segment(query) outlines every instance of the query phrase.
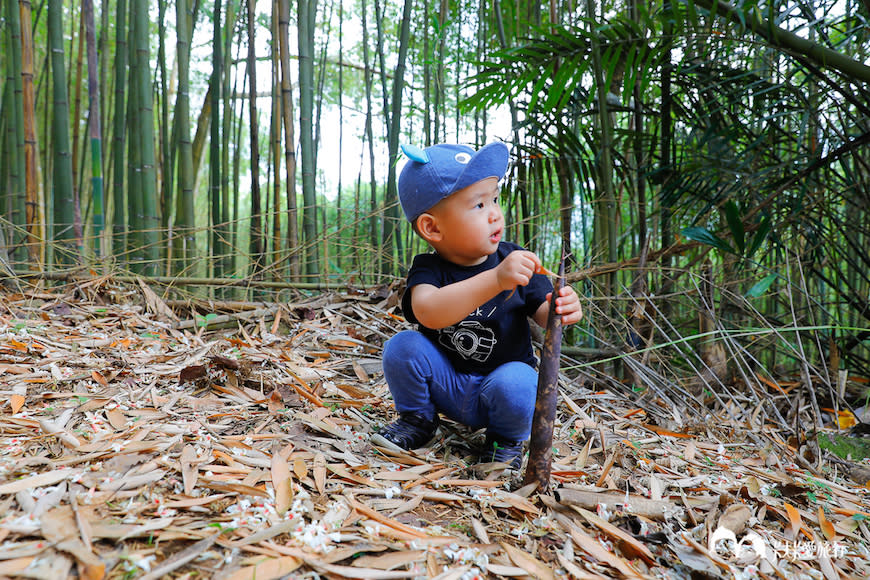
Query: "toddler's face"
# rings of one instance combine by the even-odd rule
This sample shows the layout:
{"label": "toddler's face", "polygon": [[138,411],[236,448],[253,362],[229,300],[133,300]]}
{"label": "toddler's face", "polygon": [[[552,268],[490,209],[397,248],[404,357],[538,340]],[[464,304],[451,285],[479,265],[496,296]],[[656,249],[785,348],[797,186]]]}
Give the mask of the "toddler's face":
{"label": "toddler's face", "polygon": [[490,177],[460,190],[441,201],[430,212],[437,220],[439,229],[444,237],[434,247],[443,257],[457,264],[467,266],[479,264],[496,251],[504,230],[504,218],[499,203],[499,193],[498,180],[494,177]]}

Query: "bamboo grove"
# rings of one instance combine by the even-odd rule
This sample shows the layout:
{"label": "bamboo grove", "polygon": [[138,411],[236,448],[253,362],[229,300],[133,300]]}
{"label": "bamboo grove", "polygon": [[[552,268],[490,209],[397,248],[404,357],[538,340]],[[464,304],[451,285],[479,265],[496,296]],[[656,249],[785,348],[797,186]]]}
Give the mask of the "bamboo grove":
{"label": "bamboo grove", "polygon": [[7,274],[91,269],[154,276],[311,284],[371,284],[396,280],[422,245],[400,218],[395,189],[400,143],[507,141],[514,159],[502,197],[512,237],[552,262],[565,249],[571,257],[569,277],[593,304],[585,329],[570,340],[588,346],[648,345],[666,319],[678,336],[762,328],[751,340],[788,343],[794,359],[795,341],[769,332],[784,325],[811,330],[818,362],[846,359],[855,370],[870,368],[866,343],[870,335],[870,257],[868,239],[870,117],[867,3],[854,0],[744,2],[603,0],[537,2],[494,0],[272,0],[108,0],[101,2],[2,0],[2,100],[0,104],[0,257]]}

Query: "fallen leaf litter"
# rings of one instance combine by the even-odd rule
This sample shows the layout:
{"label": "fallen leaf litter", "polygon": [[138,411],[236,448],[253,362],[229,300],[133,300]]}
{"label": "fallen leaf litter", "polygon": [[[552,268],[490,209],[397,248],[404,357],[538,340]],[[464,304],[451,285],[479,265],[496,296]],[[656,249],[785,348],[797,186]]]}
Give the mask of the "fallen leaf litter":
{"label": "fallen leaf litter", "polygon": [[798,458],[775,425],[766,424],[749,439],[746,426],[718,418],[679,432],[654,424],[652,414],[629,399],[575,378],[562,377],[553,453],[553,496],[539,496],[493,464],[478,463],[476,447],[483,437],[447,420],[430,448],[408,453],[372,446],[369,436],[395,416],[378,358],[385,339],[408,325],[395,309],[395,295],[375,298],[365,293],[324,294],[294,303],[243,305],[212,316],[165,304],[146,284],[133,288],[101,282],[0,296],[0,516],[0,576],[39,578],[199,578],[252,579],[325,576],[366,579],[511,577],[812,578],[868,577],[868,489],[828,467],[815,468]]}

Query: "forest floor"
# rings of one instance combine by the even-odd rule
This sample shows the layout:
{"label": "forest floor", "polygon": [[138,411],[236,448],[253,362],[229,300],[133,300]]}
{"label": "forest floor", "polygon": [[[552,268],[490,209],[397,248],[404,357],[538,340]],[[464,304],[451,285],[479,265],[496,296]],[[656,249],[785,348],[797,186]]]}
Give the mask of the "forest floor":
{"label": "forest floor", "polygon": [[321,578],[622,578],[870,578],[870,497],[863,477],[793,440],[779,425],[738,423],[719,412],[678,430],[657,420],[630,398],[564,375],[553,444],[552,489],[546,496],[520,485],[520,475],[480,461],[476,449],[483,435],[445,421],[431,447],[403,454],[371,445],[369,436],[395,417],[379,358],[383,341],[408,324],[396,312],[394,291],[332,293],[283,304],[199,304],[199,309],[163,301],[146,286],[122,286],[104,278],[53,288],[0,294],[0,578],[217,578],[226,579]]}

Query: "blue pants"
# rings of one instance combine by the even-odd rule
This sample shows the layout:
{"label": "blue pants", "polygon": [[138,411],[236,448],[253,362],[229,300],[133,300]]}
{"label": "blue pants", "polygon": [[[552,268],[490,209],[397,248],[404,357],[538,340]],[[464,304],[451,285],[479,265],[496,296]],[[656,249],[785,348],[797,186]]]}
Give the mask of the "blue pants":
{"label": "blue pants", "polygon": [[439,412],[456,421],[476,429],[486,426],[488,434],[504,440],[523,441],[529,438],[537,390],[537,372],[528,364],[521,362],[511,362],[503,364],[487,375],[458,373],[437,346],[420,332],[405,330],[392,337],[384,346],[383,361],[384,373],[398,412],[416,412],[430,420]]}

